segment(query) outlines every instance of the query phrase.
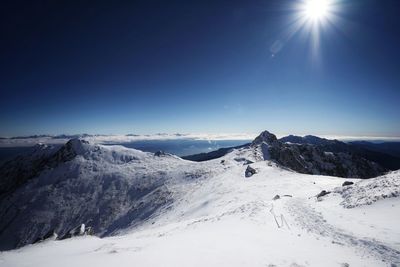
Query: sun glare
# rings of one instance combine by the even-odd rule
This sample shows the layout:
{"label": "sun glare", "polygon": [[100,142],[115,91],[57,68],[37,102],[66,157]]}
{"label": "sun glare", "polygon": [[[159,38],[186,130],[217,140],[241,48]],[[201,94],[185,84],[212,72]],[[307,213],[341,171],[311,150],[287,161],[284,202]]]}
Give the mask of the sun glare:
{"label": "sun glare", "polygon": [[292,11],[292,16],[283,32],[282,32],[280,37],[271,44],[270,51],[273,58],[274,56],[282,50],[286,43],[298,33],[298,37],[309,42],[313,59],[318,60],[322,37],[324,35],[332,33],[332,28],[339,29],[338,22],[343,22],[344,21],[340,14],[343,12],[343,7],[341,4],[341,0],[293,0],[290,10]]}
{"label": "sun glare", "polygon": [[330,5],[329,0],[306,0],[304,3],[304,7],[303,7],[305,15],[308,19],[315,20],[321,20],[327,17],[329,10]]}

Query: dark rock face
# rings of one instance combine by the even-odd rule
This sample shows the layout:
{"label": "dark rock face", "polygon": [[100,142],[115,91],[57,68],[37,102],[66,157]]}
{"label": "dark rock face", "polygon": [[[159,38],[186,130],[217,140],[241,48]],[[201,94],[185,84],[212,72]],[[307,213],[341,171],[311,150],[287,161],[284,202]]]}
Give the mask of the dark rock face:
{"label": "dark rock face", "polygon": [[331,140],[315,136],[309,135],[303,137],[299,136],[290,135],[279,139],[279,141],[283,142],[284,143],[306,144],[319,145],[333,145],[342,144],[346,145],[346,144],[337,140]]}
{"label": "dark rock face", "polygon": [[0,168],[0,200],[15,190],[21,185],[39,173],[45,168],[49,158],[56,153],[57,147],[39,144],[33,148],[33,151],[27,154],[18,156],[14,159],[4,163]]}
{"label": "dark rock face", "polygon": [[89,144],[89,142],[81,139],[72,139],[60,148],[57,146],[39,144],[34,147],[33,151],[25,155],[21,155],[14,159],[4,163],[0,168],[0,200],[7,195],[11,193],[20,186],[43,171],[43,170],[56,167],[58,164],[72,160],[79,154],[83,154],[84,146]]}
{"label": "dark rock face", "polygon": [[270,152],[271,158],[275,160],[280,164],[301,173],[312,174],[326,175],[342,177],[346,177],[369,178],[378,176],[384,173],[386,170],[377,164],[352,154],[348,153],[331,153],[323,151],[317,147],[310,145],[292,145],[282,144],[279,149],[272,148]]}
{"label": "dark rock face", "polygon": [[[286,143],[276,139],[276,136],[266,131],[262,133],[253,141],[252,146],[261,148],[264,158],[272,160],[283,166],[304,174],[313,174],[335,176],[341,177],[366,178],[372,178],[384,174],[387,170],[378,164],[368,160],[354,153],[348,152],[328,152],[324,149],[320,147],[321,144],[325,145],[338,143],[342,145],[340,141],[334,140],[329,140],[316,137],[308,137],[307,140],[312,140],[312,142],[320,145],[316,145],[305,143]],[[290,141],[297,141],[292,139]]]}
{"label": "dark rock face", "polygon": [[319,198],[322,197],[331,193],[331,192],[324,190],[323,190],[315,197]]}
{"label": "dark rock face", "polygon": [[51,162],[55,162],[60,163],[69,161],[76,157],[77,155],[82,154],[83,154],[84,149],[84,145],[88,145],[89,143],[88,141],[80,139],[71,139],[63,146],[54,155],[50,160]]}
{"label": "dark rock face", "polygon": [[233,159],[238,162],[243,163],[243,165],[248,165],[254,163],[254,162],[243,157],[237,157]]}
{"label": "dark rock face", "polygon": [[[344,153],[349,153],[377,163],[386,169],[391,170],[395,170],[400,169],[400,153],[392,152],[397,150],[400,151],[400,142],[386,143],[376,144],[364,141],[360,142],[353,142],[347,143],[336,140],[329,140],[327,139],[309,135],[303,137],[290,135],[278,140],[284,143],[295,144],[306,144],[316,146],[325,152]],[[393,146],[393,150],[389,148]]]}
{"label": "dark rock face", "polygon": [[[222,157],[233,149],[246,148],[260,148],[263,156],[264,160],[272,160],[281,165],[294,171],[306,174],[314,174],[334,176],[349,178],[369,178],[381,175],[390,170],[379,163],[376,163],[375,158],[386,160],[386,158],[375,153],[374,155],[359,152],[358,150],[354,150],[352,146],[337,140],[330,140],[309,135],[304,137],[294,136],[292,135],[279,139],[273,134],[265,130],[250,144],[237,147],[226,148],[207,153],[184,157],[186,159],[197,161],[203,161]],[[238,157],[237,161],[242,161]],[[253,162],[245,162],[249,164]]]}
{"label": "dark rock face", "polygon": [[76,236],[89,235],[93,235],[93,228],[91,227],[86,227],[85,224],[82,224],[75,227],[68,231],[67,232],[67,233],[63,235],[65,236],[57,237],[57,239],[62,240],[69,238],[75,237]]}
{"label": "dark rock face", "polygon": [[279,195],[275,195],[272,200],[276,200],[280,199],[280,196]]}
{"label": "dark rock face", "polygon": [[355,184],[354,183],[350,181],[346,181],[341,185],[343,186],[347,186]]}
{"label": "dark rock face", "polygon": [[159,157],[168,155],[163,151],[158,151],[154,153],[154,156]]}
{"label": "dark rock face", "polygon": [[245,177],[250,177],[255,174],[256,174],[257,171],[249,165],[248,165],[245,172]]}
{"label": "dark rock face", "polygon": [[259,145],[263,143],[265,143],[271,145],[278,143],[277,137],[273,134],[267,131],[263,131],[259,136],[255,138],[251,144],[253,146]]}

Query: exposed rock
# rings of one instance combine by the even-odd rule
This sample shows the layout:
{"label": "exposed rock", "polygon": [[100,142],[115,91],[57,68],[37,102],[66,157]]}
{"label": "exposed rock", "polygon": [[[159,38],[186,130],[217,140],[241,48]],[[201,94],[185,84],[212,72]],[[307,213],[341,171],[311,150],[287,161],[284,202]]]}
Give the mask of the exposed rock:
{"label": "exposed rock", "polygon": [[353,142],[347,143],[337,140],[331,140],[315,136],[309,135],[303,137],[290,135],[279,139],[282,143],[293,144],[305,144],[312,145],[317,147],[321,150],[328,153],[346,153],[354,155],[364,158],[367,160],[375,162],[382,166],[384,168],[390,170],[395,170],[400,169],[400,159],[399,154],[393,153],[392,155],[391,150],[385,150],[381,151],[382,148],[376,147],[376,144],[371,143],[362,141],[360,142]]}
{"label": "exposed rock", "polygon": [[248,165],[245,172],[245,177],[250,177],[255,174],[256,174],[257,171],[249,165]]}
{"label": "exposed rock", "polygon": [[160,151],[155,152],[154,155],[154,156],[158,157],[165,156],[168,154],[166,153],[165,152],[160,150]]}
{"label": "exposed rock", "polygon": [[343,186],[347,186],[352,185],[355,183],[350,181],[345,181],[342,185]]}
{"label": "exposed rock", "polygon": [[83,145],[83,143],[88,144],[88,142],[80,139],[71,139],[63,146],[61,148],[53,157],[53,160],[59,162],[66,162],[71,160],[77,156],[78,154],[82,154],[84,150]]}
{"label": "exposed rock", "polygon": [[272,200],[276,200],[280,199],[280,196],[279,195],[275,195]]}
{"label": "exposed rock", "polygon": [[88,235],[92,235],[93,233],[93,231],[91,227],[86,227],[85,224],[82,224],[75,227],[70,230],[63,236],[58,239],[61,240],[69,238],[76,236]]}
{"label": "exposed rock", "polygon": [[[256,137],[252,143],[238,147],[224,148],[214,152],[206,153],[185,157],[182,158],[198,161],[202,161],[217,158],[229,153],[232,149],[249,148],[254,149],[257,155],[259,155],[265,160],[271,160],[282,166],[304,174],[312,174],[334,176],[349,178],[370,178],[382,175],[389,170],[374,162],[363,157],[370,154],[360,153],[352,148],[352,146],[337,140],[330,140],[313,136],[297,137],[299,136],[289,136],[278,140],[275,135],[267,131],[263,131],[260,135]],[[239,157],[234,159],[247,165],[253,163],[245,158]],[[374,154],[368,158],[373,158]]]}
{"label": "exposed rock", "polygon": [[323,190],[315,197],[319,198],[322,197],[331,193],[330,191]]}
{"label": "exposed rock", "polygon": [[57,151],[58,147],[54,146],[41,144],[37,144],[32,150],[25,154],[20,155],[13,159],[2,164],[0,168],[0,199],[12,193],[20,186],[45,169],[49,158]]}
{"label": "exposed rock", "polygon": [[[376,177],[385,173],[386,169],[377,164],[351,152],[327,152],[322,145],[334,145],[347,146],[346,144],[336,140],[330,140],[309,136],[304,141],[301,137],[302,144],[286,143],[276,139],[275,135],[265,131],[258,136],[252,143],[252,147],[261,151],[265,160],[272,160],[283,166],[304,174],[313,174],[334,176],[343,177],[366,178]],[[311,141],[313,144],[306,143]]]}
{"label": "exposed rock", "polygon": [[253,146],[259,145],[263,143],[265,143],[271,145],[277,143],[277,137],[273,134],[267,131],[263,131],[259,136],[257,136],[251,144]]}
{"label": "exposed rock", "polygon": [[241,157],[238,157],[234,158],[235,161],[243,163],[243,165],[248,165],[254,163],[254,162],[248,159]]}
{"label": "exposed rock", "polygon": [[283,137],[278,140],[284,143],[302,144],[321,145],[340,145],[347,146],[347,144],[343,142],[336,140],[331,140],[310,135],[307,135],[303,137],[299,136],[289,135],[290,136]]}
{"label": "exposed rock", "polygon": [[56,240],[58,236],[54,231],[55,230],[49,230],[45,235],[36,239],[33,243],[33,244],[38,243],[44,241],[48,239],[51,239]]}

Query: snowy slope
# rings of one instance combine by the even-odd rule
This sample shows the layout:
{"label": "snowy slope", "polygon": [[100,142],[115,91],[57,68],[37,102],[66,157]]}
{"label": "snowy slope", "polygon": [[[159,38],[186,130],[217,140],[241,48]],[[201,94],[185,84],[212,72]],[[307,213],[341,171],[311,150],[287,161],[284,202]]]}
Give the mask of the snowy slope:
{"label": "snowy slope", "polygon": [[33,165],[35,173],[40,173],[37,177],[26,179],[24,184],[11,194],[3,196],[0,203],[0,210],[2,217],[0,224],[0,249],[8,249],[32,243],[54,232],[61,238],[67,237],[69,231],[83,223],[93,228],[95,234],[99,236],[110,235],[121,229],[142,223],[147,220],[161,209],[166,209],[175,198],[179,198],[179,192],[174,189],[176,185],[184,186],[187,180],[198,179],[205,175],[212,176],[213,170],[201,168],[201,166],[168,154],[157,155],[119,146],[108,146],[94,145],[84,140],[72,139],[56,153],[47,158],[41,160],[40,166]]}
{"label": "snowy slope", "polygon": [[[99,224],[95,233],[100,235],[119,234],[99,239],[94,236],[84,236],[61,240],[49,240],[0,254],[0,266],[219,266],[400,266],[400,201],[399,194],[400,172],[392,172],[385,176],[367,180],[349,179],[356,184],[342,188],[343,178],[301,174],[280,167],[265,158],[265,153],[259,149],[244,148],[232,151],[222,158],[200,163],[186,161],[171,155],[155,155],[117,146],[109,147],[78,142],[70,145],[77,155],[72,159],[44,172],[21,189],[20,198],[12,201],[35,209],[28,216],[34,216],[34,221],[61,216],[68,225],[65,229],[84,223],[96,227],[90,220],[95,215],[101,216],[98,222],[107,222],[113,218],[112,222]],[[248,178],[244,176],[249,161],[257,173]],[[324,189],[333,192],[321,198],[314,197]],[[131,188],[147,190],[145,194],[129,193]],[[137,205],[144,205],[137,215]],[[14,234],[11,227],[6,233]],[[59,224],[54,223],[55,231]],[[60,209],[69,205],[74,207]],[[272,200],[278,194],[280,198]],[[103,210],[97,209],[105,205]]]}

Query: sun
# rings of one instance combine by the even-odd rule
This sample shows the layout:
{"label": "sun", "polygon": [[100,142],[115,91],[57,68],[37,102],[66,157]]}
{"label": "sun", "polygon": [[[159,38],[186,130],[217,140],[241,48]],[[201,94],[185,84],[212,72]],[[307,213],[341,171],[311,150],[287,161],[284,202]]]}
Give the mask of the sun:
{"label": "sun", "polygon": [[272,43],[270,47],[271,55],[273,57],[282,50],[282,49],[289,40],[296,36],[300,40],[304,40],[310,44],[311,51],[313,59],[318,59],[323,35],[331,34],[334,32],[342,30],[340,26],[346,21],[342,15],[344,11],[343,0],[291,0],[292,3],[289,5],[288,9],[290,16],[287,25],[282,32],[277,40]]}
{"label": "sun", "polygon": [[303,2],[303,11],[306,18],[313,21],[319,21],[324,19],[329,15],[330,9],[331,4],[329,0],[307,0]]}

